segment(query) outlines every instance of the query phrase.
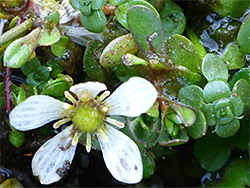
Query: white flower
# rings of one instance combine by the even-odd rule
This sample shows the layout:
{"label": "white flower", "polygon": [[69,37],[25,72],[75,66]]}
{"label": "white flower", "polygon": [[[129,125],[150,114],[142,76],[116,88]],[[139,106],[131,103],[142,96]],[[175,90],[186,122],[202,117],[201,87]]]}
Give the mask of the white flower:
{"label": "white flower", "polygon": [[[26,100],[14,108],[10,114],[10,124],[17,129],[23,131],[34,129],[54,120],[61,119],[53,125],[54,129],[67,122],[72,121],[72,124],[59,133],[54,137],[41,146],[34,156],[32,162],[32,170],[34,175],[39,177],[41,184],[50,184],[59,180],[63,177],[66,170],[68,170],[73,158],[80,133],[87,132],[86,149],[89,152],[91,148],[91,136],[96,136],[100,144],[104,159],[107,167],[116,180],[126,183],[137,183],[142,180],[143,168],[140,152],[136,144],[126,135],[107,124],[110,123],[122,128],[124,124],[116,120],[110,118],[109,115],[121,115],[130,117],[134,117],[146,112],[153,104],[157,97],[157,92],[153,85],[145,79],[137,77],[133,77],[126,82],[122,84],[109,96],[110,93],[104,84],[97,82],[88,82],[75,85],[70,88],[70,92],[74,93],[78,98],[74,98],[69,92],[65,92],[65,96],[73,103],[71,104],[65,103],[48,96],[39,95],[30,97]],[[103,91],[102,96],[96,96]]]}

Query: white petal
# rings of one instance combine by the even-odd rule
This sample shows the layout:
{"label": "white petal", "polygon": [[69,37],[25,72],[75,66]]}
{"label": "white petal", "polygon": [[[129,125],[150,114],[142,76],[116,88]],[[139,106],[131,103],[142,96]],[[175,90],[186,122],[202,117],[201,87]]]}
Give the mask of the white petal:
{"label": "white petal", "polygon": [[65,12],[60,12],[61,16],[62,16],[59,22],[60,24],[64,24],[76,18],[80,12],[81,11],[76,11],[71,5],[69,2],[69,0],[63,0],[61,3],[62,7],[63,6],[65,10]]}
{"label": "white petal", "polygon": [[141,157],[140,152],[136,144],[127,136],[121,132],[112,127],[107,125],[105,132],[106,136],[109,138],[107,142],[104,141],[101,136],[97,135],[103,153],[103,157],[107,167],[114,178],[120,181],[125,183],[132,184],[140,182],[142,178],[143,173],[143,169]]}
{"label": "white petal", "polygon": [[102,83],[96,82],[85,82],[87,83],[82,83],[74,85],[75,86],[70,87],[70,91],[74,93],[79,97],[77,98],[81,98],[81,96],[85,95],[86,95],[86,93],[89,98],[93,98],[94,99],[98,94],[99,93],[102,91],[107,89],[106,85]]}
{"label": "white petal", "polygon": [[121,85],[116,89],[112,95],[105,100],[106,105],[110,108],[108,114],[111,115],[123,115],[131,117],[138,116],[143,113],[144,113],[152,106],[155,101],[157,97],[157,92],[153,85],[148,81],[142,78],[136,77],[132,77],[126,82]]}
{"label": "white petal", "polygon": [[64,107],[65,103],[62,102],[51,97],[43,95],[35,95],[37,96],[32,96],[28,98],[23,102],[16,106],[11,112],[9,117],[11,126],[18,130],[24,131],[34,129],[40,127],[49,122],[64,117],[64,111],[65,111]]}
{"label": "white petal", "polygon": [[33,174],[34,176],[38,176],[39,179],[41,184],[50,184],[59,181],[63,176],[67,169],[68,170],[73,159],[75,153],[76,145],[72,145],[72,141],[74,134],[72,128],[74,127],[71,125],[55,136],[42,145],[39,149],[35,154],[32,160],[32,168]]}

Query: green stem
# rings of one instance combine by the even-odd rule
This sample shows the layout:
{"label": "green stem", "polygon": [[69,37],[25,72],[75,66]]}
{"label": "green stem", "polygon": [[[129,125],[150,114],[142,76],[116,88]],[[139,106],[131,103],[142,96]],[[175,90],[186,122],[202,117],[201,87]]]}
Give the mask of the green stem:
{"label": "green stem", "polygon": [[25,32],[33,26],[33,22],[31,18],[30,18],[19,25],[15,27],[14,28],[9,30],[0,36],[0,45],[1,45],[9,41],[14,39],[19,36],[23,33]]}

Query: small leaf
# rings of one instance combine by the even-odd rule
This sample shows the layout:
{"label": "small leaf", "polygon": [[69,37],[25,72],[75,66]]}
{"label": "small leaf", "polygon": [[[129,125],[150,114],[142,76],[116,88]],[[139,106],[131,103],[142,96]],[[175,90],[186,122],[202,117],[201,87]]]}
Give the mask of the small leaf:
{"label": "small leaf", "polygon": [[166,50],[169,57],[175,66],[176,65],[180,65],[185,67],[194,72],[202,73],[201,72],[201,61],[199,56],[195,48],[193,43],[190,40],[183,36],[178,34],[176,34],[171,37],[168,38],[166,46]]}
{"label": "small leaf", "polygon": [[231,145],[225,140],[220,138],[216,135],[211,133],[195,141],[194,148],[194,154],[199,161],[200,161],[202,168],[203,168],[210,172],[213,172],[218,170],[224,166],[228,160],[230,156],[231,152]]}
{"label": "small leaf", "polygon": [[204,89],[204,97],[206,101],[210,103],[222,98],[227,98],[230,94],[230,90],[226,82],[220,81],[214,81],[207,83]]}
{"label": "small leaf", "polygon": [[224,81],[226,82],[228,78],[228,71],[226,66],[221,59],[217,56],[213,54],[207,54],[203,60],[202,66],[202,70],[203,74],[208,81],[210,82],[215,80],[219,80]]}
{"label": "small leaf", "polygon": [[27,76],[29,74],[33,72],[40,66],[41,66],[41,64],[38,58],[36,57],[34,58],[30,61],[24,64],[21,68],[21,69],[23,73],[23,74]]}
{"label": "small leaf", "polygon": [[35,29],[27,35],[21,38],[16,40],[9,45],[6,50],[4,56],[4,65],[11,68],[19,68],[27,62],[32,55],[38,44],[38,41],[40,33],[41,28],[37,28]]}
{"label": "small leaf", "polygon": [[107,0],[92,0],[92,4],[91,7],[93,10],[97,10],[100,9],[104,4],[105,6],[105,4]]}
{"label": "small leaf", "polygon": [[152,153],[150,152],[148,152],[144,150],[141,154],[142,158],[143,166],[143,178],[149,178],[150,176],[154,174],[155,166],[155,161]]}
{"label": "small leaf", "polygon": [[207,128],[206,123],[206,119],[203,113],[201,112],[203,111],[193,109],[193,110],[195,113],[196,119],[192,126],[188,127],[186,127],[187,132],[188,130],[188,136],[189,134],[192,138],[197,139],[205,135],[206,133]]}
{"label": "small leaf", "polygon": [[243,22],[239,30],[237,38],[237,42],[240,47],[240,51],[247,54],[250,54],[250,39],[249,35],[250,29],[249,30],[250,26],[250,14],[248,14],[248,15]]}
{"label": "small leaf", "polygon": [[217,124],[215,130],[217,135],[220,137],[226,138],[232,136],[237,132],[240,127],[240,121],[237,119],[235,119],[230,122],[226,124]]}
{"label": "small leaf", "polygon": [[45,19],[49,22],[53,23],[54,24],[58,23],[60,19],[60,14],[56,11],[52,13],[47,16],[46,17]]}
{"label": "small leaf", "polygon": [[180,6],[173,2],[169,0],[165,0],[163,5],[160,11],[160,17],[164,28],[166,39],[166,40],[174,34],[181,34],[184,32],[186,23],[186,19],[183,11]]}
{"label": "small leaf", "polygon": [[186,107],[179,105],[171,104],[173,105],[170,105],[176,112],[182,120],[183,124],[188,127],[192,125],[195,122],[196,118],[195,113],[190,109]]}
{"label": "small leaf", "polygon": [[109,43],[105,48],[102,53],[100,59],[100,64],[105,68],[113,68],[117,65],[121,63],[122,63],[122,56],[127,53],[132,53],[132,54],[136,53],[138,49],[132,36],[130,35],[132,34],[128,34],[116,38]]}
{"label": "small leaf", "polygon": [[9,134],[9,140],[13,146],[15,146],[17,148],[21,147],[21,146],[24,142],[25,141],[25,137],[24,133],[17,130],[13,128],[11,128],[12,130]]}
{"label": "small leaf", "polygon": [[238,97],[231,96],[230,99],[231,105],[232,103],[233,111],[235,116],[238,117],[243,114],[244,110],[244,104],[241,99],[242,98]]}
{"label": "small leaf", "polygon": [[234,96],[239,96],[244,104],[245,107],[249,105],[250,103],[250,85],[245,79],[241,79],[237,81],[234,86],[232,91]]}
{"label": "small leaf", "polygon": [[214,104],[210,104],[212,103],[208,104],[204,104],[201,108],[201,110],[204,114],[206,119],[207,126],[212,126],[216,124],[216,121],[214,113]]}
{"label": "small leaf", "polygon": [[59,40],[60,41],[58,41],[52,45],[50,47],[51,51],[53,54],[54,55],[58,57],[60,57],[64,55],[67,51],[66,45],[69,43],[69,38],[66,36],[61,36]]}
{"label": "small leaf", "polygon": [[59,30],[55,27],[52,30],[46,29],[41,32],[41,36],[38,42],[40,46],[48,46],[53,44],[57,42],[58,41],[59,41],[61,35]]}
{"label": "small leaf", "polygon": [[96,33],[101,33],[104,29],[106,25],[106,17],[102,11],[103,10],[99,9],[97,10],[92,10],[91,14],[89,16],[81,15],[81,22],[82,24],[88,31]]}
{"label": "small leaf", "polygon": [[152,53],[155,54],[161,58],[162,57],[166,57],[165,36],[162,24],[159,15],[157,14],[151,9],[145,6],[141,5],[134,5],[128,10],[127,15],[127,21],[129,29],[130,30],[135,41],[139,48],[142,52],[146,59],[150,58],[148,53]]}
{"label": "small leaf", "polygon": [[195,85],[192,85],[184,87],[179,90],[178,97],[180,101],[181,102],[188,105],[195,107],[199,109],[201,108],[204,102],[203,94],[203,90],[199,87]]}
{"label": "small leaf", "polygon": [[237,69],[244,67],[244,66],[246,62],[246,58],[244,54],[239,51],[239,47],[235,44],[233,43],[229,45],[221,58],[222,61],[226,63],[227,67],[228,70]]}
{"label": "small leaf", "polygon": [[250,67],[246,67],[239,70],[239,71],[234,74],[232,78],[229,82],[230,86],[233,87],[236,82],[240,79],[245,79],[250,85],[250,78],[249,80],[250,71]]}
{"label": "small leaf", "polygon": [[134,1],[130,1],[126,3],[122,4],[115,9],[115,14],[117,19],[121,25],[127,29],[128,29],[127,18],[127,13],[128,9],[135,5],[142,5],[147,7],[153,10],[154,12],[155,10],[155,13],[159,15],[159,14],[151,4],[146,1],[142,0],[132,0]]}

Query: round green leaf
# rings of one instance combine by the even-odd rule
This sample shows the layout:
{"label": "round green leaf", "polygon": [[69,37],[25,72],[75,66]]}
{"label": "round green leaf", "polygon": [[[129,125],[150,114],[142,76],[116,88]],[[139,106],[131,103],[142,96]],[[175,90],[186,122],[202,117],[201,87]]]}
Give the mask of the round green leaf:
{"label": "round green leaf", "polygon": [[208,103],[210,104],[204,104],[201,108],[201,110],[205,116],[206,120],[207,126],[212,126],[216,124],[216,121],[214,113],[214,104]]}
{"label": "round green leaf", "polygon": [[206,123],[206,119],[203,113],[199,110],[194,110],[193,108],[193,110],[195,113],[196,119],[192,126],[186,128],[187,132],[188,130],[188,136],[189,134],[192,138],[197,139],[205,135],[206,133],[207,128]]}
{"label": "round green leaf", "polygon": [[146,6],[140,5],[133,5],[127,12],[127,21],[129,29],[130,30],[135,41],[139,48],[142,52],[146,59],[146,61],[148,57],[150,60],[149,53],[152,53],[161,57],[166,57],[165,44],[165,36],[162,24],[159,15],[155,13],[156,12]]}
{"label": "round green leaf", "polygon": [[226,138],[232,136],[237,132],[240,127],[240,121],[237,119],[235,119],[230,122],[226,124],[218,124],[217,123],[216,128],[215,130],[217,135],[221,137]]}
{"label": "round green leaf", "polygon": [[201,61],[199,56],[193,44],[190,40],[183,36],[178,34],[176,34],[171,37],[168,38],[166,46],[166,50],[169,57],[175,66],[176,65],[181,65],[191,70],[192,71],[201,73]]}
{"label": "round green leaf", "polygon": [[231,96],[230,99],[231,105],[232,103],[233,111],[235,116],[238,117],[242,115],[244,111],[244,104],[241,99],[242,98],[238,97]]}
{"label": "round green leaf", "polygon": [[195,107],[199,109],[201,108],[204,102],[203,94],[203,90],[199,87],[195,85],[189,85],[191,86],[187,86],[180,89],[178,94],[178,98],[182,103]]}
{"label": "round green leaf", "polygon": [[232,78],[229,82],[231,87],[233,87],[236,82],[240,79],[245,79],[250,85],[250,78],[249,80],[250,74],[250,67],[246,67],[239,70],[239,71],[234,74]]}
{"label": "round green leaf", "polygon": [[226,82],[220,81],[213,81],[208,83],[207,83],[204,89],[204,97],[206,101],[210,103],[222,98],[227,98],[230,94],[230,89],[227,84]]}
{"label": "round green leaf", "polygon": [[40,46],[48,46],[53,44],[57,42],[58,41],[59,41],[61,35],[59,30],[55,27],[51,30],[47,29],[46,29],[41,32],[41,34],[40,38],[38,42]]}
{"label": "round green leaf", "polygon": [[219,80],[224,81],[226,82],[228,78],[228,71],[226,66],[220,58],[214,54],[207,54],[203,60],[202,66],[202,70],[203,74],[208,81],[211,82],[209,81]]}
{"label": "round green leaf", "polygon": [[121,25],[127,29],[128,29],[127,18],[127,13],[128,9],[135,5],[142,5],[147,7],[153,10],[154,12],[155,10],[155,13],[159,15],[159,14],[151,4],[143,0],[132,0],[134,1],[130,1],[126,3],[122,4],[115,9],[115,14],[117,19]]}
{"label": "round green leaf", "polygon": [[101,33],[104,29],[106,25],[106,17],[102,11],[103,10],[99,9],[97,10],[92,10],[91,14],[88,16],[81,15],[81,22],[82,24],[88,31],[96,33]]}
{"label": "round green leaf", "polygon": [[186,23],[186,19],[183,11],[180,6],[173,2],[169,0],[165,0],[160,12],[160,17],[164,28],[166,39],[166,40],[174,34],[181,34],[184,32]]}
{"label": "round green leaf", "polygon": [[238,45],[237,45],[233,43],[229,45],[221,58],[221,60],[227,65],[227,69],[229,70],[243,68],[246,62],[246,58],[244,54],[240,52]]}
{"label": "round green leaf", "polygon": [[21,68],[22,71],[26,76],[33,72],[40,66],[41,66],[41,64],[38,58],[36,57],[34,58],[30,61],[24,64]]}
{"label": "round green leaf", "polygon": [[51,51],[55,56],[59,57],[63,56],[66,52],[67,51],[66,46],[69,42],[69,38],[66,36],[61,36],[59,40],[60,41],[58,41],[52,45],[50,47]]}
{"label": "round green leaf", "polygon": [[245,19],[241,26],[239,31],[238,34],[237,38],[237,42],[240,47],[240,51],[247,54],[250,54],[250,39],[249,35],[250,31],[250,13]]}
{"label": "round green leaf", "polygon": [[91,8],[94,10],[98,10],[99,9],[104,5],[105,5],[105,4],[107,0],[92,0]]}
{"label": "round green leaf", "polygon": [[234,96],[239,96],[244,104],[244,106],[248,106],[250,103],[250,85],[245,79],[241,79],[237,81],[234,86],[232,91]]}
{"label": "round green leaf", "polygon": [[228,160],[230,156],[231,152],[231,146],[227,141],[220,138],[215,134],[207,134],[207,135],[197,140],[196,141],[194,145],[194,154],[199,161],[202,167],[203,168],[210,172],[213,172],[218,170],[224,166]]}

